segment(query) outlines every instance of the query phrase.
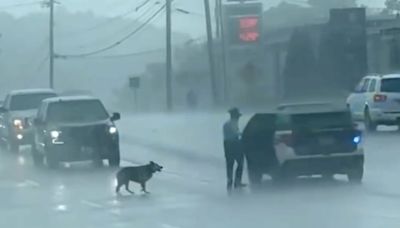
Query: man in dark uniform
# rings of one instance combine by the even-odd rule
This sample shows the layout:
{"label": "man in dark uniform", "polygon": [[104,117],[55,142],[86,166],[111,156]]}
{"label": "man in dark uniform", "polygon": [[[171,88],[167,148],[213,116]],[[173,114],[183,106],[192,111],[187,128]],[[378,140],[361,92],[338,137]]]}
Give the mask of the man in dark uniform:
{"label": "man in dark uniform", "polygon": [[[239,121],[241,114],[238,108],[233,108],[229,110],[230,118],[223,126],[224,146],[226,162],[227,176],[227,188],[228,192],[231,192],[232,188],[241,188],[246,186],[242,183],[243,163],[244,159],[244,155],[242,150],[241,139],[241,134],[239,128]],[[236,161],[237,166],[235,174],[235,178],[233,181],[233,169]]]}

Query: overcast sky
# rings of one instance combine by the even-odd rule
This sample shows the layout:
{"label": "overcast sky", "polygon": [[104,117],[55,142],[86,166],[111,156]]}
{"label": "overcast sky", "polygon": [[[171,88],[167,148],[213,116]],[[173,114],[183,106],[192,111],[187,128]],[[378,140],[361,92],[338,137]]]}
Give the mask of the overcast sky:
{"label": "overcast sky", "polygon": [[[74,11],[92,11],[98,14],[103,14],[109,16],[114,16],[122,14],[129,9],[137,7],[141,1],[142,2],[147,0],[56,0],[69,10]],[[203,0],[174,0],[174,8],[181,8],[193,12],[193,15],[185,15],[175,12],[173,17],[175,30],[189,33],[194,37],[202,36],[204,33],[204,18],[200,15],[204,15]],[[35,0],[0,0],[0,11],[6,11],[19,16],[24,15],[30,12],[43,10],[37,5],[32,5],[15,7],[3,8],[1,7],[22,3],[29,3]],[[360,4],[365,4],[370,7],[379,8],[383,7],[385,0],[359,0]],[[266,7],[269,7],[278,4],[281,0],[264,0]],[[159,26],[163,26],[165,22],[161,18],[153,23]],[[303,0],[286,0],[289,2],[299,2]],[[211,0],[211,4],[214,5],[214,0]],[[158,0],[149,0],[154,2]],[[132,15],[134,18],[135,14]]]}

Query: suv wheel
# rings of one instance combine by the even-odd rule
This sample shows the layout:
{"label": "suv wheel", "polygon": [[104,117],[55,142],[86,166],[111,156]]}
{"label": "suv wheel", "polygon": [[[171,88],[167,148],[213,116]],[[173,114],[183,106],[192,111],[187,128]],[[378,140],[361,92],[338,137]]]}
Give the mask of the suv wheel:
{"label": "suv wheel", "polygon": [[371,132],[373,132],[377,130],[377,124],[372,121],[369,110],[367,107],[364,112],[364,121],[366,129],[367,130]]}
{"label": "suv wheel", "polygon": [[355,167],[347,173],[348,179],[350,183],[361,184],[362,182],[364,172],[364,168],[362,164],[361,165],[357,165],[357,167]]}
{"label": "suv wheel", "polygon": [[116,147],[115,145],[115,148],[110,151],[110,155],[108,159],[109,166],[112,167],[119,167],[120,165],[120,152],[118,144]]}
{"label": "suv wheel", "polygon": [[59,161],[57,157],[50,149],[46,147],[45,149],[46,159],[47,166],[51,169],[57,169],[59,166]]}
{"label": "suv wheel", "polygon": [[31,151],[34,164],[37,167],[42,167],[44,163],[44,156],[38,152],[35,146],[36,145],[32,145],[31,147]]}

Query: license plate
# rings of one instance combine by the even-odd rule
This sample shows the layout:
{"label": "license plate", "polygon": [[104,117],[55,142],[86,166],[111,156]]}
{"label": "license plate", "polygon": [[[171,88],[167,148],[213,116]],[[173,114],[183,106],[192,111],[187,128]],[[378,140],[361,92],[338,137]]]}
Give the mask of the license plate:
{"label": "license plate", "polygon": [[332,137],[323,137],[319,138],[319,144],[323,146],[333,145],[335,143],[335,139]]}

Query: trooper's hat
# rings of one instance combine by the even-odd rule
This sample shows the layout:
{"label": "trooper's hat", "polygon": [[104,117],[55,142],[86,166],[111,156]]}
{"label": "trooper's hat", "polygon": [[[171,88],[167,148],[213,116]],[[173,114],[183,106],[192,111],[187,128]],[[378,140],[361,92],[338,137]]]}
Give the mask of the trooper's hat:
{"label": "trooper's hat", "polygon": [[231,116],[235,116],[238,117],[242,116],[242,115],[239,109],[235,107],[228,110],[228,111]]}

